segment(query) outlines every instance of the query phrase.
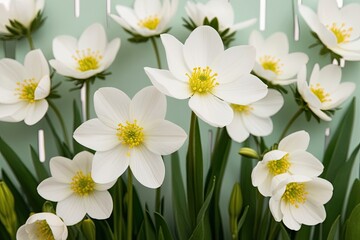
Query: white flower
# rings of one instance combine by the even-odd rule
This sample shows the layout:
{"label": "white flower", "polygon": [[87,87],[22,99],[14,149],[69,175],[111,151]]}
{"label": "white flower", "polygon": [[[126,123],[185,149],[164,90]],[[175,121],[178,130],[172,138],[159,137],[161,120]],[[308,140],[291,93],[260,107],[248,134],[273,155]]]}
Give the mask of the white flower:
{"label": "white flower", "polygon": [[309,144],[310,138],[308,133],[304,131],[298,131],[287,136],[280,141],[277,150],[273,150],[266,153],[261,161],[259,161],[253,170],[251,176],[253,185],[258,188],[260,193],[265,196],[271,196],[271,183],[273,178],[278,175],[285,173],[302,175],[312,177],[319,176],[323,170],[323,165],[319,160],[306,150]]}
{"label": "white flower", "polygon": [[229,135],[232,139],[238,142],[242,142],[248,138],[250,134],[257,136],[266,136],[270,134],[273,129],[273,125],[272,121],[270,117],[279,111],[283,105],[284,101],[283,97],[277,90],[269,89],[267,96],[260,100],[248,105],[244,105],[230,104],[234,111],[234,117],[232,121],[226,128]]}
{"label": "white flower", "polygon": [[40,183],[37,189],[39,195],[48,200],[58,202],[56,208],[56,212],[64,221],[66,225],[73,225],[81,221],[86,214],[95,219],[105,219],[109,217],[113,208],[113,204],[111,196],[107,189],[111,188],[115,183],[115,181],[110,181],[106,183],[98,183],[94,181],[91,174],[93,159],[93,154],[85,151],[76,154],[73,160],[62,157],[55,157],[50,160],[50,169],[52,177],[46,179]]}
{"label": "white flower", "polygon": [[61,75],[77,79],[86,79],[94,76],[106,70],[111,65],[115,58],[120,46],[120,39],[117,38],[108,43],[105,31],[102,25],[98,23],[95,23],[87,28],[77,41],[74,37],[65,35],[56,37],[53,41],[53,52],[55,59],[50,61],[50,65]]}
{"label": "white flower", "polygon": [[134,34],[139,35],[146,37],[156,36],[163,33],[169,29],[169,23],[171,19],[174,15],[177,9],[178,0],[163,0],[162,2],[159,0],[134,0],[134,9],[124,6],[120,5],[116,5],[116,10],[119,15],[111,14],[111,17],[126,30]]}
{"label": "white flower", "polygon": [[360,61],[360,55],[360,4],[354,3],[349,4],[340,9],[338,8],[336,0],[319,0],[317,14],[313,10],[306,6],[302,5],[298,8],[305,21],[312,31],[316,33],[319,38],[324,45],[333,52],[350,61]]}
{"label": "white flower", "polygon": [[21,64],[14,60],[5,58],[5,59],[0,60],[0,117],[1,121],[19,122],[24,120],[27,125],[32,125],[41,120],[47,111],[48,107],[48,104],[45,98],[49,95],[51,86],[49,74],[49,65],[40,49],[31,51],[25,56],[24,65]]}
{"label": "white flower", "polygon": [[255,66],[253,70],[257,76],[269,81],[273,84],[286,85],[296,82],[296,79],[290,79],[295,77],[303,65],[305,65],[308,61],[308,57],[306,54],[298,52],[293,53],[289,53],[289,45],[287,36],[284,33],[280,32],[275,33],[266,39],[263,38],[259,31],[253,31],[249,39],[249,45],[255,46],[256,52],[256,61]]}
{"label": "white flower", "polygon": [[44,0],[10,0],[6,2],[0,2],[0,34],[11,34],[6,28],[6,26],[10,26],[10,20],[15,20],[22,24],[25,28],[29,29],[30,25],[37,15],[38,13],[43,11],[44,5]]}
{"label": "white flower", "polygon": [[137,180],[146,187],[155,188],[160,187],[164,179],[165,169],[161,155],[167,155],[172,153],[180,148],[186,139],[186,133],[178,126],[164,119],[166,112],[166,97],[153,87],[147,87],[138,92],[132,100],[123,92],[115,88],[107,88],[97,89],[94,96],[94,106],[98,118],[92,119],[82,124],[74,133],[74,137],[76,141],[85,146],[96,151],[93,164],[92,175],[95,181],[101,183],[116,180],[129,167]]}
{"label": "white flower", "polygon": [[205,18],[206,18],[210,21],[215,18],[217,18],[219,25],[219,32],[229,29],[229,33],[246,28],[256,23],[256,18],[255,18],[242,22],[234,24],[234,10],[231,4],[228,0],[209,0],[208,2],[204,3],[188,1],[185,8],[187,14],[190,19],[198,26],[202,26]]}
{"label": "white flower", "polygon": [[241,105],[248,105],[264,97],[267,93],[267,86],[261,82],[258,78],[250,74],[254,65],[255,57],[255,51],[253,47],[249,46],[238,46],[230,48],[224,51],[224,47],[221,39],[218,33],[212,28],[208,26],[200,26],[191,33],[184,45],[174,37],[168,34],[161,35],[161,39],[165,48],[169,70],[164,70],[149,68],[144,68],[147,74],[155,86],[166,95],[179,99],[185,99],[189,98],[189,106],[196,115],[206,122],[216,127],[222,127],[229,124],[233,118],[233,111],[228,102]]}
{"label": "white flower", "polygon": [[27,219],[26,223],[19,228],[16,235],[16,240],[40,240],[47,239],[62,240],[66,240],[68,236],[68,231],[66,226],[62,220],[54,214],[50,213],[43,213],[37,213],[32,215]]}
{"label": "white flower", "polygon": [[335,109],[341,104],[354,92],[355,88],[355,84],[351,82],[340,83],[341,79],[341,67],[331,64],[324,67],[320,70],[318,64],[316,64],[313,69],[308,86],[306,79],[306,66],[302,69],[298,76],[298,80],[297,85],[298,91],[313,113],[323,120],[327,121],[331,121],[331,117],[330,117],[323,111]]}
{"label": "white flower", "polygon": [[272,196],[269,202],[269,207],[274,218],[278,223],[282,220],[286,227],[292,230],[300,230],[301,224],[310,225],[315,225],[324,221],[326,217],[326,212],[323,205],[331,199],[333,192],[333,187],[331,183],[324,179],[315,177],[315,178],[299,175],[290,175],[285,173],[277,176],[274,179],[271,186],[272,192]]}

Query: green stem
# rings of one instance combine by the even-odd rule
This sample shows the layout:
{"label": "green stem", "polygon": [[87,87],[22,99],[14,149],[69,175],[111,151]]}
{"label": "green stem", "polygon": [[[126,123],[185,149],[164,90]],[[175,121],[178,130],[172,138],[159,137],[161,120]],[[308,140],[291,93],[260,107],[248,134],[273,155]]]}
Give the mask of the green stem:
{"label": "green stem", "polygon": [[264,197],[257,191],[256,196],[256,200],[255,217],[254,232],[254,236],[258,236],[259,233],[258,232],[262,219],[263,205],[264,201]]}
{"label": "green stem", "polygon": [[85,115],[86,119],[84,120],[89,120],[90,118],[90,102],[89,104],[90,98],[90,80],[86,80],[85,85]]}
{"label": "green stem", "polygon": [[279,143],[280,141],[280,140],[284,138],[287,132],[291,126],[295,121],[301,114],[304,110],[303,108],[300,108],[294,115],[290,120],[284,129],[278,141]]}
{"label": "green stem", "polygon": [[30,50],[34,50],[35,48],[31,34],[31,33],[29,30],[26,35],[26,37],[28,41],[30,49]]}
{"label": "green stem", "polygon": [[161,187],[160,187],[156,189],[156,197],[155,208],[155,212],[160,213],[161,213]]}
{"label": "green stem", "polygon": [[64,140],[68,147],[69,145],[70,147],[68,135],[66,130],[66,126],[64,120],[61,115],[59,110],[56,106],[52,101],[48,100],[49,105],[52,110],[53,110],[59,121],[63,132]]}
{"label": "green stem", "polygon": [[132,240],[132,234],[133,216],[133,194],[132,177],[132,173],[129,167],[128,171],[128,175],[127,190],[127,201],[128,207],[127,224],[128,222],[127,229],[127,240]]}
{"label": "green stem", "polygon": [[120,240],[122,235],[121,219],[123,219],[121,217],[123,213],[123,202],[121,201],[122,195],[122,186],[121,179],[120,177],[117,181],[117,182],[115,185],[115,195],[114,200],[118,200],[116,202],[118,203],[114,204],[114,239],[116,240]]}
{"label": "green stem", "polygon": [[152,37],[150,38],[152,43],[153,47],[156,57],[158,68],[161,69],[161,63],[160,56],[156,41],[155,37]]}

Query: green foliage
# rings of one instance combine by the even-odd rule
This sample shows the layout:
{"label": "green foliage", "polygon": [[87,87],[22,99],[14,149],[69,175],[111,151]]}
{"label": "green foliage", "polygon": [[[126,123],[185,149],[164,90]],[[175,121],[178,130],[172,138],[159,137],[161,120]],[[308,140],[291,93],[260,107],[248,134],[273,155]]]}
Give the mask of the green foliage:
{"label": "green foliage", "polygon": [[359,226],[360,220],[360,204],[358,204],[353,210],[350,215],[350,217],[346,220],[345,225],[345,231],[344,238],[345,240],[349,240],[360,239],[360,230]]}

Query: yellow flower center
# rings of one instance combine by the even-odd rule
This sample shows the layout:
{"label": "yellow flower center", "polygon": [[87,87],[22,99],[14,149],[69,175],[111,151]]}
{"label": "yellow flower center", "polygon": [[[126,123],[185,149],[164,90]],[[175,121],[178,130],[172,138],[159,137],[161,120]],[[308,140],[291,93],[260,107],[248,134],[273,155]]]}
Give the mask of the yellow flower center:
{"label": "yellow flower center", "polygon": [[93,51],[89,48],[85,50],[76,50],[76,54],[72,56],[74,60],[78,63],[78,65],[76,69],[82,72],[88,71],[91,70],[95,70],[99,68],[100,64],[99,64],[103,57],[99,52],[100,51]]}
{"label": "yellow flower center", "polygon": [[132,148],[138,146],[143,143],[144,139],[144,137],[143,128],[137,125],[137,121],[135,119],[133,123],[126,121],[126,125],[121,124],[118,124],[117,133],[118,138],[122,143],[122,144],[126,145],[130,148]]}
{"label": "yellow flower center", "polygon": [[85,175],[84,174],[82,171],[78,171],[74,177],[73,176],[72,181],[70,184],[71,188],[75,194],[82,197],[91,194],[95,189],[95,183],[92,178],[90,173],[89,173]]}
{"label": "yellow flower center", "polygon": [[298,183],[295,182],[287,184],[286,189],[282,197],[283,200],[287,203],[289,203],[293,205],[297,208],[299,207],[299,204],[301,204],[305,203],[308,192],[306,192],[305,185],[304,183]]}
{"label": "yellow flower center", "polygon": [[159,18],[156,16],[150,16],[146,18],[139,21],[138,25],[141,27],[146,28],[150,30],[155,30],[158,26],[160,22],[160,18]]}
{"label": "yellow flower center", "polygon": [[16,82],[17,86],[15,90],[17,92],[14,94],[18,95],[18,98],[22,100],[28,101],[30,103],[34,103],[35,101],[35,91],[38,85],[38,82],[33,78],[31,79],[27,79],[21,82]]}
{"label": "yellow flower center", "polygon": [[267,55],[260,57],[260,62],[262,66],[265,70],[269,70],[273,72],[277,75],[279,75],[282,73],[281,68],[284,65],[280,63],[280,59],[277,58],[273,56]]}
{"label": "yellow flower center", "polygon": [[338,24],[333,22],[331,26],[327,25],[327,27],[329,30],[333,32],[337,39],[337,43],[340,44],[340,43],[344,43],[348,42],[350,37],[353,30],[353,28],[351,27],[346,28],[346,24],[344,23],[343,23],[338,26]]}
{"label": "yellow flower center", "polygon": [[317,83],[314,87],[312,84],[310,88],[311,90],[317,97],[320,101],[321,103],[325,102],[329,102],[331,101],[330,94],[326,92],[325,91],[323,88],[322,89],[319,83]]}
{"label": "yellow flower center", "polygon": [[55,239],[53,235],[52,231],[46,220],[37,220],[35,223],[35,227],[36,231],[35,233],[36,239],[49,240],[55,240]]}
{"label": "yellow flower center", "polygon": [[287,154],[280,159],[278,160],[273,160],[268,162],[267,165],[268,168],[270,173],[275,176],[276,175],[277,175],[288,172],[289,167],[290,169],[291,164],[289,160],[289,155]]}
{"label": "yellow flower center", "polygon": [[197,93],[202,94],[211,93],[214,88],[214,87],[218,85],[218,82],[216,81],[217,73],[212,73],[212,70],[208,67],[204,68],[199,67],[195,68],[194,68],[191,74],[186,73],[186,75],[189,79],[189,84],[190,90],[193,94]]}
{"label": "yellow flower center", "polygon": [[241,105],[235,104],[231,104],[231,106],[233,109],[235,111],[240,113],[249,114],[252,109],[253,111],[253,108],[251,106],[247,105]]}

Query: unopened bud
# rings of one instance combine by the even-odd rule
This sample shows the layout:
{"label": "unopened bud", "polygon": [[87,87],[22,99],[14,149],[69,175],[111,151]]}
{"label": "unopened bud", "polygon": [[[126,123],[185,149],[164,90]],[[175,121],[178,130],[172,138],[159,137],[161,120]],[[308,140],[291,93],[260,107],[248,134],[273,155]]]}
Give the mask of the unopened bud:
{"label": "unopened bud", "polygon": [[254,159],[259,159],[259,155],[258,154],[254,149],[246,147],[242,147],[244,148],[240,148],[239,153],[241,155],[245,157],[251,158]]}
{"label": "unopened bud", "polygon": [[17,217],[14,208],[14,199],[13,195],[10,190],[5,183],[5,182],[1,181],[0,184],[0,220],[8,232],[9,232],[10,236],[15,236],[17,225]]}
{"label": "unopened bud", "polygon": [[237,218],[240,216],[242,207],[243,205],[243,201],[242,197],[241,188],[239,183],[235,183],[233,187],[230,199],[229,206],[229,215],[233,217]]}
{"label": "unopened bud", "polygon": [[96,231],[94,222],[89,218],[88,218],[84,220],[83,220],[81,224],[81,229],[85,237],[85,239],[90,240],[96,240]]}
{"label": "unopened bud", "polygon": [[42,208],[43,212],[47,212],[55,214],[55,210],[52,203],[50,201],[46,201],[43,205]]}

